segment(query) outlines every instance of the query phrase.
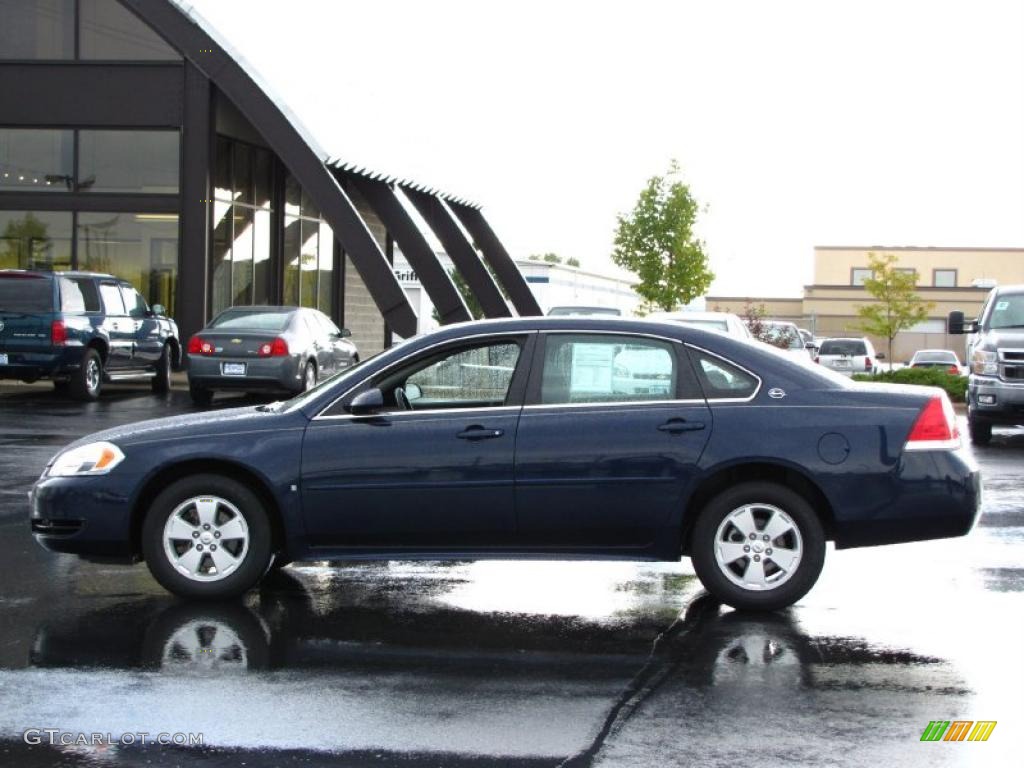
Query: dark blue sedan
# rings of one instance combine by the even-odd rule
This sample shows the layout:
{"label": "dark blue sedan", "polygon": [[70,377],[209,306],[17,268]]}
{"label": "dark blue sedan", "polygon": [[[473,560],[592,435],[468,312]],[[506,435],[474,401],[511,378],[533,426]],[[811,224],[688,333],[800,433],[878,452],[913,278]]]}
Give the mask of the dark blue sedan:
{"label": "dark blue sedan", "polygon": [[189,598],[227,598],[251,589],[269,569],[294,560],[444,558],[691,559],[709,592],[739,609],[774,609],[795,603],[813,586],[823,565],[826,539],[843,548],[965,535],[976,519],[980,498],[980,475],[968,449],[962,448],[951,404],[940,389],[863,385],[794,361],[766,346],[676,324],[572,317],[506,320],[451,326],[404,343],[334,377],[289,402],[145,422],[92,435],[68,447],[51,461],[32,491],[31,529],[44,548],[108,561],[145,559],[155,578],[170,591]]}

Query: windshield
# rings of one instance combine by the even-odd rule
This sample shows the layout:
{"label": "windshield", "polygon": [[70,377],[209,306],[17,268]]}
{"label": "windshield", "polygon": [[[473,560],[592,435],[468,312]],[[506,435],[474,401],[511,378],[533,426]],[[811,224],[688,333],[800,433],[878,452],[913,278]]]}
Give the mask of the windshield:
{"label": "windshield", "polygon": [[603,316],[620,316],[621,312],[617,309],[612,308],[592,307],[580,307],[566,306],[564,307],[554,307],[548,312],[548,316],[592,316],[596,315]]}
{"label": "windshield", "polygon": [[926,363],[930,362],[954,364],[958,364],[958,360],[955,354],[949,351],[918,351],[913,358],[913,362],[918,363]]}
{"label": "windshield", "polygon": [[724,332],[728,331],[727,323],[723,320],[697,319],[676,319],[675,322],[688,326],[717,331]]}
{"label": "windshield", "polygon": [[778,342],[785,341],[785,346],[791,349],[801,349],[805,346],[795,325],[787,324],[765,324],[765,331],[772,343],[779,347]]}
{"label": "windshield", "polygon": [[821,345],[818,355],[838,355],[853,356],[866,355],[866,349],[863,341],[855,340],[825,340]]}
{"label": "windshield", "polygon": [[45,313],[53,311],[53,290],[51,281],[43,277],[19,275],[0,275],[0,312],[29,313]]}
{"label": "windshield", "polygon": [[1019,294],[1006,294],[997,296],[988,318],[988,329],[993,330],[1004,328],[1024,328],[1024,293]]}
{"label": "windshield", "polygon": [[267,331],[281,331],[286,329],[294,310],[256,310],[232,309],[224,312],[215,318],[208,327],[212,329],[237,329]]}

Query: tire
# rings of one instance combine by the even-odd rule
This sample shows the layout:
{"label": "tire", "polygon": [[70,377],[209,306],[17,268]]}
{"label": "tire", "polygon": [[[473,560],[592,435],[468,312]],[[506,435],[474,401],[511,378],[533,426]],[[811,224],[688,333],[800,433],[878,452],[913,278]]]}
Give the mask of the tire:
{"label": "tire", "polygon": [[[808,502],[794,491],[776,483],[758,481],[742,483],[719,494],[700,511],[692,535],[691,556],[697,575],[709,593],[724,603],[742,610],[771,611],[791,606],[805,595],[817,581],[824,563],[825,537],[821,522]],[[765,527],[772,523],[779,532],[775,538],[765,541]],[[773,546],[778,552],[771,557]]]}
{"label": "tire", "polygon": [[170,344],[165,344],[161,356],[156,364],[156,375],[151,381],[151,387],[153,392],[157,394],[165,394],[170,391],[171,385],[172,359],[172,350]]}
{"label": "tire", "polygon": [[213,392],[210,390],[190,382],[189,383],[189,392],[192,400],[195,405],[203,407],[207,407],[211,405],[213,400]]}
{"label": "tire", "polygon": [[165,589],[183,598],[206,600],[219,600],[236,598],[255,586],[266,571],[272,556],[271,530],[267,511],[258,496],[237,481],[216,474],[201,474],[184,478],[172,484],[159,494],[147,511],[142,530],[143,555],[152,575]]}
{"label": "tire", "polygon": [[318,376],[317,375],[317,366],[315,361],[311,360],[304,365],[302,385],[299,393],[308,391],[316,386]]}
{"label": "tire", "polygon": [[979,420],[968,417],[968,428],[970,439],[972,444],[980,446],[984,446],[990,443],[992,436],[992,423],[977,421]]}
{"label": "tire", "polygon": [[86,348],[80,367],[72,376],[69,382],[69,389],[72,396],[79,400],[89,402],[98,400],[102,391],[103,364],[97,351],[92,348]]}

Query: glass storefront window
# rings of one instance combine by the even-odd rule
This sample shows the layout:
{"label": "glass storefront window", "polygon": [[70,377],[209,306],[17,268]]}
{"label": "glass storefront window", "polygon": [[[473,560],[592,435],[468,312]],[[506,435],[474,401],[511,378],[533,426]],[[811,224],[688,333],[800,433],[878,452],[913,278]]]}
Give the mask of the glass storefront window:
{"label": "glass storefront window", "polygon": [[78,189],[113,192],[176,194],[179,189],[179,133],[174,131],[82,130],[79,136],[79,170]]}
{"label": "glass storefront window", "polygon": [[73,152],[73,131],[67,130],[21,129],[0,129],[0,190],[33,192],[42,191],[67,191],[72,188],[74,167]]}
{"label": "glass storefront window", "polygon": [[247,305],[252,303],[253,273],[253,248],[254,212],[252,208],[235,205],[233,209],[233,227],[234,235],[231,256],[232,263],[233,305]]}
{"label": "glass storefront window", "polygon": [[72,265],[72,213],[65,212],[0,211],[0,269],[68,270]]}
{"label": "glass storefront window", "polygon": [[328,315],[332,314],[332,301],[334,289],[333,273],[334,255],[334,240],[332,228],[324,221],[319,222],[319,271],[318,282],[319,286],[317,308]]}
{"label": "glass storefront window", "polygon": [[270,295],[271,275],[271,238],[272,216],[268,203],[265,208],[256,209],[254,225],[253,304],[268,304],[273,303]]}
{"label": "glass storefront window", "polygon": [[316,308],[317,303],[318,247],[319,222],[314,220],[300,219],[302,241],[300,255],[300,306]]}
{"label": "glass storefront window", "polygon": [[0,3],[2,22],[0,26],[0,59],[13,60],[53,60],[72,59],[74,55],[74,0],[36,0],[29,2],[15,0]]}
{"label": "glass storefront window", "polygon": [[81,59],[102,60],[177,60],[181,57],[147,25],[116,0],[79,0],[79,55]]}
{"label": "glass storefront window", "polygon": [[178,259],[178,215],[172,214],[79,212],[77,216],[77,257],[79,269],[112,274],[133,284],[151,305],[155,303],[163,304],[174,317]]}
{"label": "glass storefront window", "polygon": [[299,303],[301,232],[301,220],[295,216],[285,215],[284,220],[284,237],[283,262],[284,275],[283,286],[283,304],[288,305],[298,305]]}

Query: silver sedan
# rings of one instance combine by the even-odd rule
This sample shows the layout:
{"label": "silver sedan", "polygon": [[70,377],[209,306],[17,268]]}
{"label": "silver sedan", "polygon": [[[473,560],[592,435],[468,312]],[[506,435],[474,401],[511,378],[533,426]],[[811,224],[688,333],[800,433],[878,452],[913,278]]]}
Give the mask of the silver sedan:
{"label": "silver sedan", "polygon": [[321,311],[299,307],[236,306],[221,313],[189,341],[187,350],[189,387],[192,400],[200,405],[209,405],[216,390],[300,393],[316,385],[317,381],[355,364],[359,359],[357,347],[349,340],[350,332],[346,329],[340,329]]}

